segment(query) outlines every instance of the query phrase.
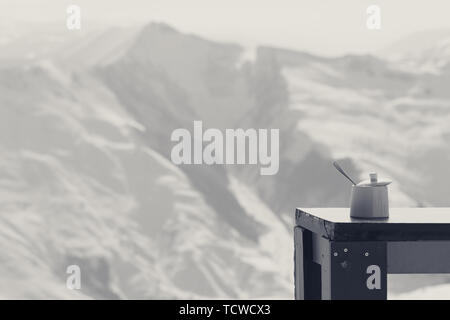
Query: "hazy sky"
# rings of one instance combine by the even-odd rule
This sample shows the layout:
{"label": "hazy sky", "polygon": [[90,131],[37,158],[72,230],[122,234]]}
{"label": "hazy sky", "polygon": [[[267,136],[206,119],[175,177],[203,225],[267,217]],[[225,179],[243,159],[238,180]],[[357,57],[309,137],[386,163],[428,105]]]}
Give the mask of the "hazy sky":
{"label": "hazy sky", "polygon": [[[100,21],[110,25],[142,23],[158,20],[169,23],[184,32],[190,32],[216,40],[240,42],[247,45],[266,44],[309,51],[322,54],[331,55],[353,52],[363,53],[376,51],[405,35],[418,31],[439,28],[450,28],[450,0],[429,0],[425,1],[389,0],[370,1],[364,0],[120,0],[0,0],[0,20],[5,21],[59,21],[65,26],[66,8],[69,4],[78,4],[82,10],[82,19]],[[366,28],[366,8],[373,3],[381,6],[382,30],[373,31]]]}

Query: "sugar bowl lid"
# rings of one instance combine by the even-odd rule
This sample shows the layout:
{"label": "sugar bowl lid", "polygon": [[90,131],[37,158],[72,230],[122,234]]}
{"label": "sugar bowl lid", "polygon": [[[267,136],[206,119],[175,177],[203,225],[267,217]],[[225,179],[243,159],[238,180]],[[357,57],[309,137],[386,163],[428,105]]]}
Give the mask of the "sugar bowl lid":
{"label": "sugar bowl lid", "polygon": [[376,173],[370,173],[369,175],[370,179],[359,182],[356,186],[363,187],[371,187],[382,186],[386,186],[392,183],[393,182],[385,178],[378,178],[378,174]]}

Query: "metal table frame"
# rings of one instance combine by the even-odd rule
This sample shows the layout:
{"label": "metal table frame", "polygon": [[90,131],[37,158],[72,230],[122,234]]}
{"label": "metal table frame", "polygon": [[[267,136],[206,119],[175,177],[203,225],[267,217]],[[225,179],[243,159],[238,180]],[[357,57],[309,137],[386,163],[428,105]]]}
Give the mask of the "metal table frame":
{"label": "metal table frame", "polygon": [[450,273],[450,208],[392,208],[390,214],[390,218],[385,220],[370,220],[350,219],[348,208],[316,208],[312,209],[297,209],[294,232],[295,254],[294,252],[295,268],[294,274],[295,282],[295,299],[338,299],[387,299],[387,274],[405,274]]}

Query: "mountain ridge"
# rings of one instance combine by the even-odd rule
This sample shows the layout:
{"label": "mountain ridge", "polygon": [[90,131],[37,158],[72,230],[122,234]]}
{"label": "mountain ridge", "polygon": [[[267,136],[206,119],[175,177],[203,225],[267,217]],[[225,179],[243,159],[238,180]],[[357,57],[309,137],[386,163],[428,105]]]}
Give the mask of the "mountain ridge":
{"label": "mountain ridge", "polygon": [[[69,54],[52,54],[25,64],[0,68],[0,149],[3,155],[0,194],[5,199],[0,215],[0,237],[7,248],[2,267],[2,289],[17,286],[15,292],[0,291],[0,296],[68,298],[292,298],[292,215],[295,207],[347,206],[351,187],[331,166],[332,159],[339,159],[352,176],[363,178],[363,173],[373,170],[391,175],[395,181],[390,190],[392,203],[396,205],[447,205],[444,185],[448,178],[444,170],[449,155],[445,148],[450,136],[446,128],[448,96],[442,83],[448,74],[429,75],[400,70],[392,62],[370,56],[348,56],[337,58],[324,58],[296,51],[262,46],[256,49],[253,59],[241,61],[245,50],[238,45],[216,42],[185,34],[165,25],[150,24],[142,29],[122,33],[114,40],[114,29],[98,42],[95,34]],[[280,128],[280,172],[274,176],[260,176],[257,166],[176,166],[170,161],[171,131],[177,128],[191,128],[194,120],[203,120],[205,128]],[[82,292],[68,291],[64,285],[66,264],[80,264],[85,277]],[[24,286],[22,280],[37,284],[33,290]],[[13,265],[24,266],[15,271]]]}

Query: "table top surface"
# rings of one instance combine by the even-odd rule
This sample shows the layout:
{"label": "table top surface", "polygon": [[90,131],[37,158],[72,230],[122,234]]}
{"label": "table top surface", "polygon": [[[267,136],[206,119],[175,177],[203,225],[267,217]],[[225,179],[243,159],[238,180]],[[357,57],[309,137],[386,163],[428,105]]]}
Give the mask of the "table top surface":
{"label": "table top surface", "polygon": [[428,208],[389,208],[389,219],[356,219],[350,217],[350,208],[309,208],[303,209],[299,208],[297,209],[324,220],[337,223],[450,223],[450,208],[438,208],[432,207]]}
{"label": "table top surface", "polygon": [[295,224],[311,231],[331,240],[341,241],[352,240],[376,241],[380,240],[395,241],[438,240],[450,240],[450,208],[390,208],[390,214],[388,219],[360,219],[350,218],[350,208],[297,208],[296,215]]}

